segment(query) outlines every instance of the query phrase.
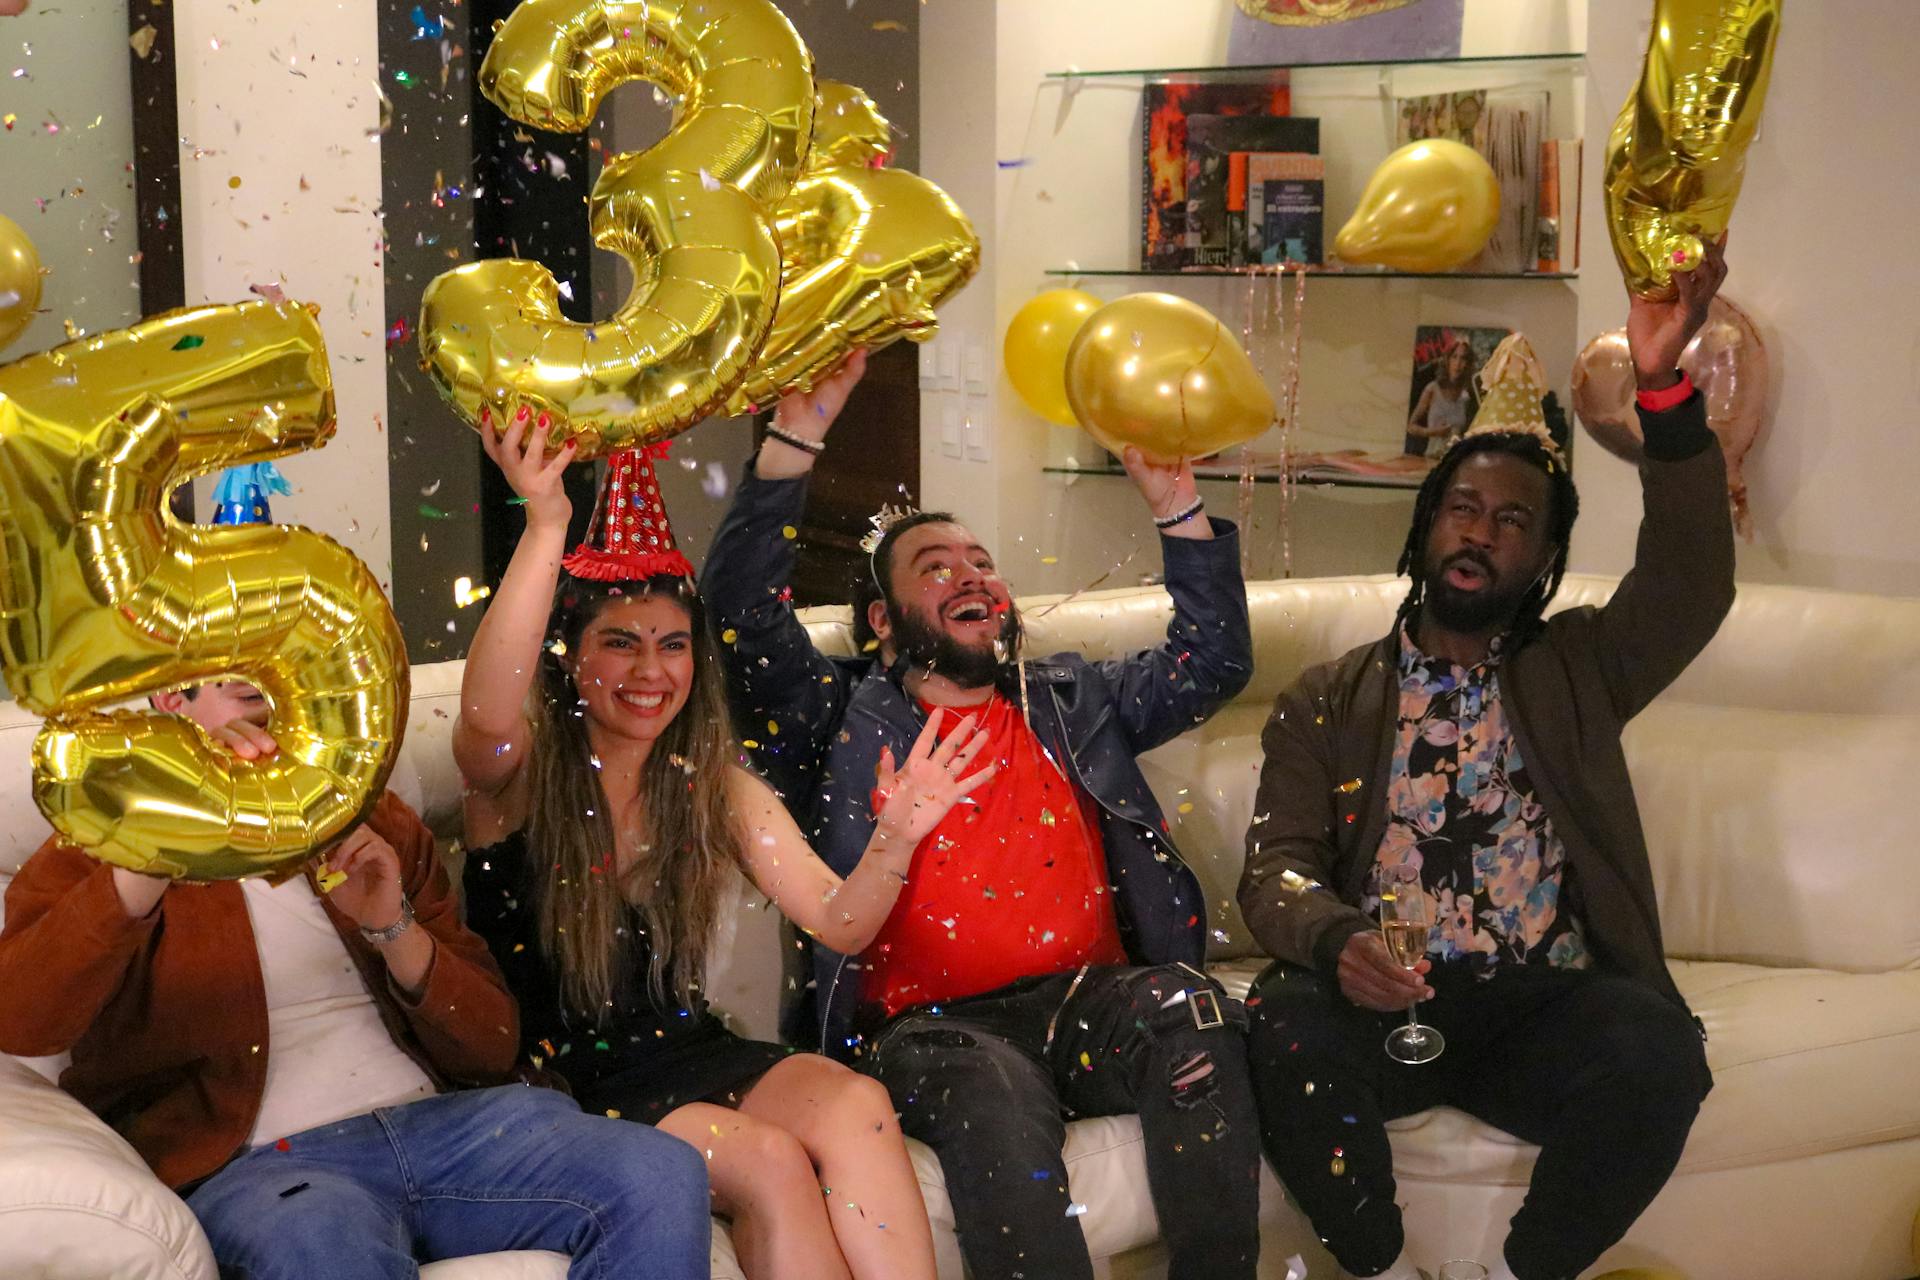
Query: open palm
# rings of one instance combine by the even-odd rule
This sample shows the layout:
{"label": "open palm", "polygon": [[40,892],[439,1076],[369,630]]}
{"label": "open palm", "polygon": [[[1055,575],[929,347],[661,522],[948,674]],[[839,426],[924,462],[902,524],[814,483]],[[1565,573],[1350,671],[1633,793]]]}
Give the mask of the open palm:
{"label": "open palm", "polygon": [[933,830],[959,800],[990,779],[998,770],[993,761],[970,774],[966,771],[989,737],[971,715],[964,717],[944,741],[938,738],[939,727],[949,712],[936,707],[920,733],[905,763],[897,767],[890,748],[884,750],[877,772],[877,793],[882,799],[878,820],[912,847]]}

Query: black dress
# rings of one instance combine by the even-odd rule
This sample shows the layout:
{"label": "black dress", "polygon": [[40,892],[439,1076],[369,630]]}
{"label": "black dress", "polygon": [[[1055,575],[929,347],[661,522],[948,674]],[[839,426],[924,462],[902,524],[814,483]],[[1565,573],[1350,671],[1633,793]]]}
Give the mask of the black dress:
{"label": "black dress", "polygon": [[705,1100],[737,1102],[737,1095],[792,1051],[786,1047],[742,1038],[727,1029],[701,999],[694,1008],[653,1000],[645,975],[648,960],[647,941],[637,913],[629,916],[630,976],[609,1015],[596,1026],[567,1011],[561,999],[558,975],[540,947],[531,899],[525,833],[520,830],[497,844],[468,852],[462,877],[468,925],[487,942],[521,1010],[521,1058],[563,1077],[584,1111],[616,1111],[623,1117],[652,1124],[682,1104]]}

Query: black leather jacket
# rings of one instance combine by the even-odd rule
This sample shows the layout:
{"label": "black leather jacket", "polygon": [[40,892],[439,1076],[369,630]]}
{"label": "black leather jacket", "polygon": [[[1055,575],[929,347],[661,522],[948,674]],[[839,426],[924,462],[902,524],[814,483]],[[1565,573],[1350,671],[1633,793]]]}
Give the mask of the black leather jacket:
{"label": "black leather jacket", "polygon": [[[1031,729],[1096,804],[1121,935],[1130,956],[1139,964],[1202,963],[1207,913],[1199,882],[1177,851],[1135,757],[1203,722],[1245,687],[1252,674],[1252,645],[1236,529],[1216,518],[1213,540],[1160,539],[1174,615],[1165,644],[1127,657],[1093,662],[1070,652],[1022,664]],[[824,860],[843,877],[859,863],[875,825],[868,798],[882,748],[905,760],[926,717],[892,671],[873,656],[837,660],[818,653],[785,597],[795,549],[782,528],[798,524],[805,500],[805,480],[763,481],[749,467],[706,561],[700,588],[724,659],[733,714],[754,764],[780,792]],[[844,1058],[858,1051],[851,1016],[859,998],[858,961],[814,946],[824,1051]]]}

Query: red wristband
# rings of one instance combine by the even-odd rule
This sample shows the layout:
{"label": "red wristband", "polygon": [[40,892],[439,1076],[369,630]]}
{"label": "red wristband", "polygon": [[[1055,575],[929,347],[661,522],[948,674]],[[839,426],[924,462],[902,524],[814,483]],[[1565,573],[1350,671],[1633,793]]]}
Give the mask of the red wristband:
{"label": "red wristband", "polygon": [[1696,389],[1687,372],[1681,371],[1680,380],[1673,386],[1658,390],[1640,390],[1635,393],[1638,407],[1649,412],[1662,412],[1670,409],[1690,398]]}

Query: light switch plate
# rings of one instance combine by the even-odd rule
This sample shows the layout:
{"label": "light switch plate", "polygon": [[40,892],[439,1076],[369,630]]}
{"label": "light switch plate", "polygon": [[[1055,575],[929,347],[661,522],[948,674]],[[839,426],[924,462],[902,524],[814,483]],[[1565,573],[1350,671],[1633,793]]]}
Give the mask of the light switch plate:
{"label": "light switch plate", "polygon": [[957,391],[961,390],[960,371],[960,343],[956,340],[949,340],[940,343],[938,361],[940,390]]}
{"label": "light switch plate", "polygon": [[938,389],[938,363],[940,343],[937,338],[920,345],[917,352],[918,364],[918,385],[922,391],[934,391]]}
{"label": "light switch plate", "polygon": [[986,401],[982,398],[967,397],[966,410],[962,429],[966,448],[966,455],[970,460],[985,461],[990,458],[988,428],[986,417]]}
{"label": "light switch plate", "polygon": [[969,394],[984,396],[989,392],[987,355],[984,345],[977,341],[968,341],[964,349],[965,370],[965,389]]}
{"label": "light switch plate", "polygon": [[947,457],[958,459],[962,457],[962,422],[960,405],[949,399],[942,407],[941,442],[941,452]]}

